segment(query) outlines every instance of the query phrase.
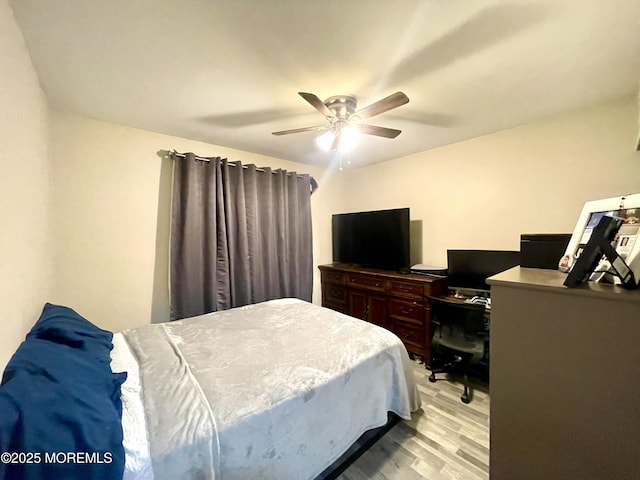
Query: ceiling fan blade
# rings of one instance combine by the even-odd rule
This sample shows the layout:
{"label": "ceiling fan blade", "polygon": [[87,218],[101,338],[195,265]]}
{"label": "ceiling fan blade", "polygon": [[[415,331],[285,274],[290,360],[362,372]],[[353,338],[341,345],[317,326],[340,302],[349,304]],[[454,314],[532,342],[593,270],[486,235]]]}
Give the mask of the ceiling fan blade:
{"label": "ceiling fan blade", "polygon": [[335,118],[335,116],[321,100],[315,94],[303,92],[298,92],[300,96],[304,99],[323,115],[328,119],[331,118]]}
{"label": "ceiling fan blade", "polygon": [[306,127],[300,128],[281,131],[272,132],[273,135],[278,135],[276,136],[303,132],[310,131],[316,131],[325,130],[329,127],[327,126],[314,126],[310,127]]}
{"label": "ceiling fan blade", "polygon": [[401,132],[401,130],[393,129],[384,127],[362,124],[359,126],[361,133],[389,138],[396,138]]}
{"label": "ceiling fan blade", "polygon": [[360,110],[355,112],[353,116],[357,116],[361,119],[367,119],[403,105],[409,102],[409,98],[402,92],[397,92],[390,95],[381,100],[367,106]]}

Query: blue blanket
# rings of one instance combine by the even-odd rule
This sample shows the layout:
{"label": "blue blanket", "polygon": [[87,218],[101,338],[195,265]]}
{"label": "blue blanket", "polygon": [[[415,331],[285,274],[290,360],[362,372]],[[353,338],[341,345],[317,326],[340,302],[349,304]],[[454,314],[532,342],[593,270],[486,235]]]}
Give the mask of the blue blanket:
{"label": "blue blanket", "polygon": [[126,378],[126,373],[111,373],[110,356],[112,333],[99,328],[69,308],[46,303],[41,316],[11,359],[4,372],[0,386],[0,479],[121,479],[124,471],[124,452],[122,441],[120,386]]}

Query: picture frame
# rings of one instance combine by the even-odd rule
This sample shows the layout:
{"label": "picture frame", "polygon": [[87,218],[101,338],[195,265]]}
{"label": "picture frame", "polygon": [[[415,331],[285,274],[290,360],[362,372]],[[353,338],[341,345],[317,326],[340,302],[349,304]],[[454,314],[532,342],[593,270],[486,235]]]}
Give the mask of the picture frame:
{"label": "picture frame", "polygon": [[633,272],[636,279],[640,279],[640,194],[633,194],[585,202],[564,255],[560,260],[559,269],[565,272],[569,272],[587,243],[595,227],[603,215],[623,218],[624,222],[614,240],[613,247]]}

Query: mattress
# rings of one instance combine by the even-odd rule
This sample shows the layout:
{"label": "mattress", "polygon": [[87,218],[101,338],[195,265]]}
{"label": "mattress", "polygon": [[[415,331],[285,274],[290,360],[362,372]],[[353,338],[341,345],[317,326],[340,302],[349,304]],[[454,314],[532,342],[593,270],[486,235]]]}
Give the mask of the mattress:
{"label": "mattress", "polygon": [[384,425],[390,411],[407,420],[420,403],[408,355],[402,342],[389,331],[343,314],[296,299],[279,299],[168,323],[149,325],[114,334],[112,371],[128,371],[128,378],[122,387],[124,444],[126,455],[125,480],[177,478],[240,480],[264,478],[277,479],[313,479],[329,466],[367,430]]}

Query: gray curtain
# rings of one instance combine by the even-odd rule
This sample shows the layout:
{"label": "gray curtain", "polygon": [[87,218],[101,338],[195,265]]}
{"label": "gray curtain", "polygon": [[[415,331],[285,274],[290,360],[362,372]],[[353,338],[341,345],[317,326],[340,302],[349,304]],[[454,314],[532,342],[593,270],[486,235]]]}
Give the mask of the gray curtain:
{"label": "gray curtain", "polygon": [[295,297],[311,302],[313,269],[312,264],[312,233],[310,199],[312,179],[307,175],[300,175],[282,170],[274,170],[228,161],[219,157],[203,159],[192,154],[173,154],[174,170],[172,201],[170,277],[171,320],[278,298]]}

